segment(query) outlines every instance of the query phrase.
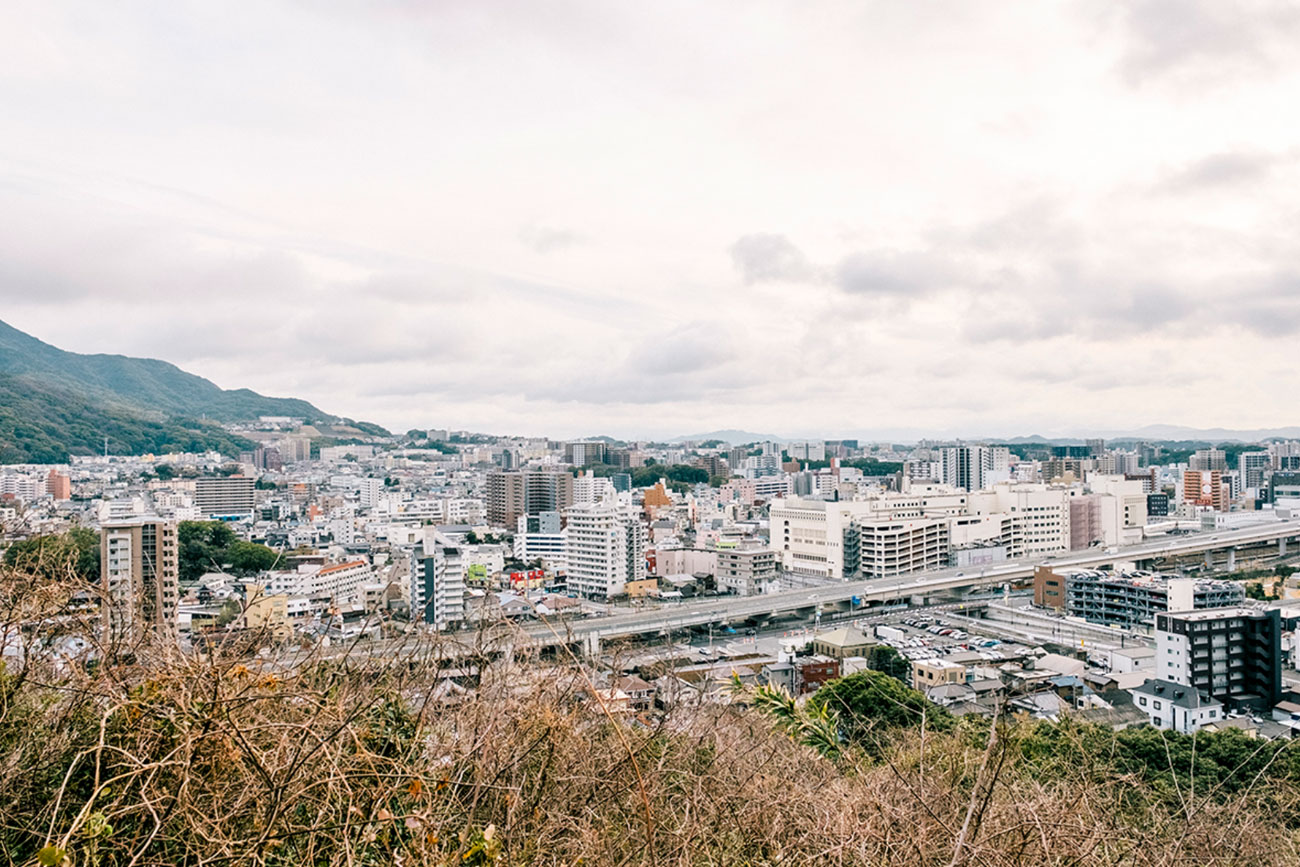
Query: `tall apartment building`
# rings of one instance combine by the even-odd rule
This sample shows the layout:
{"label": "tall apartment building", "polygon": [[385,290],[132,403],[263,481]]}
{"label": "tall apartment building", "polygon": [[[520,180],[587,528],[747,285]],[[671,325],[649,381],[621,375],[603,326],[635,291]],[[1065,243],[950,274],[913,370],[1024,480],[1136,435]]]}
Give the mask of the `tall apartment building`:
{"label": "tall apartment building", "polygon": [[1211,508],[1217,511],[1229,511],[1231,502],[1230,487],[1225,483],[1221,470],[1189,470],[1184,472],[1183,481],[1183,498],[1185,503]]}
{"label": "tall apartment building", "polygon": [[255,483],[252,478],[241,476],[214,476],[195,479],[195,504],[203,518],[237,517],[252,515],[255,503]]}
{"label": "tall apartment building", "polygon": [[566,511],[568,544],[568,566],[567,583],[570,590],[588,598],[605,599],[623,592],[627,583],[644,579],[646,575],[647,530],[634,507],[621,505],[611,501],[576,505]]}
{"label": "tall apartment building", "polygon": [[970,491],[978,491],[1000,481],[1009,479],[1010,454],[1008,448],[979,445],[959,445],[940,449],[942,480],[944,484]]}
{"label": "tall apartment building", "polygon": [[1044,567],[1035,570],[1034,584],[1035,604],[1063,609],[1067,615],[1081,617],[1091,622],[1125,627],[1149,624],[1156,615],[1168,611],[1180,611],[1228,606],[1241,603],[1245,599],[1243,586],[1236,582],[1172,577],[1155,573],[1140,572],[1126,573],[1098,570],[1054,570]]}
{"label": "tall apartment building", "polygon": [[487,473],[487,519],[492,526],[513,527],[521,516],[536,515],[545,511],[562,511],[574,503],[574,478],[567,470],[524,470],[520,471],[495,471]]}
{"label": "tall apartment building", "polygon": [[411,554],[410,577],[410,615],[413,621],[428,624],[439,630],[446,629],[465,621],[465,582],[467,569],[462,550],[441,534],[431,533],[425,541],[414,548]]}
{"label": "tall apartment building", "polygon": [[770,549],[754,546],[720,547],[717,551],[717,564],[715,570],[715,577],[719,588],[734,593],[739,596],[749,596],[772,592],[779,589],[779,571],[776,552]]}
{"label": "tall apartment building", "polygon": [[1270,709],[1280,698],[1282,690],[1281,617],[1277,609],[1258,609],[1242,607],[1225,607],[1204,610],[1161,613],[1156,615],[1157,677],[1206,693],[1230,707],[1244,707],[1259,711]]}
{"label": "tall apartment building", "polygon": [[1224,450],[1215,448],[1197,449],[1189,460],[1189,468],[1194,471],[1217,472],[1223,472],[1227,470],[1226,455]]}
{"label": "tall apartment building", "polygon": [[609,448],[607,443],[600,441],[579,441],[565,443],[564,456],[565,462],[575,466],[582,467],[605,463]]}
{"label": "tall apartment building", "polygon": [[146,519],[101,525],[101,585],[109,609],[108,624],[117,636],[135,636],[148,627],[167,632],[174,628],[179,597],[179,564],[177,526],[174,522]]}
{"label": "tall apartment building", "polygon": [[59,473],[56,469],[51,469],[47,477],[46,484],[46,489],[49,496],[58,501],[69,500],[71,497],[71,484],[69,476]]}
{"label": "tall apartment building", "polygon": [[378,504],[384,491],[384,480],[376,478],[367,477],[359,479],[359,502],[362,507],[373,507]]}
{"label": "tall apartment building", "polygon": [[1272,466],[1273,456],[1266,451],[1240,453],[1238,460],[1238,465],[1242,486],[1247,489],[1253,489],[1257,490],[1264,486],[1266,477]]}

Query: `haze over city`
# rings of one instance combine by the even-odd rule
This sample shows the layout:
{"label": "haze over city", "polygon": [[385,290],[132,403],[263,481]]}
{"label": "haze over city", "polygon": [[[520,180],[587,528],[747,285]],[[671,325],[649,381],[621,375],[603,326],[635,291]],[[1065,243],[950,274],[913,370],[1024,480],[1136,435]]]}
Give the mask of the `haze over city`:
{"label": "haze over city", "polygon": [[665,437],[730,427],[791,436],[1003,436],[1131,431],[1149,424],[1268,429],[1297,421],[1279,395],[1295,390],[1300,291],[1295,250],[1300,18],[1288,3],[927,3],[388,4],[267,2],[256,5],[9,3],[0,37],[0,294],[6,322],[68,350],[160,357],[223,385],[305,398],[328,410],[403,430],[432,424],[523,435]]}

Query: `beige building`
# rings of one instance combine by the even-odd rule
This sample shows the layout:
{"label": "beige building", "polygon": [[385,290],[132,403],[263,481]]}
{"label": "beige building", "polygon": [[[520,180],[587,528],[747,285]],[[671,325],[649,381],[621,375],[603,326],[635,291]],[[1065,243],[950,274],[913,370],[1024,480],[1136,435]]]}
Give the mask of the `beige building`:
{"label": "beige building", "polygon": [[939,658],[930,660],[919,660],[913,663],[913,688],[923,691],[932,686],[965,682],[966,670],[964,665]]}
{"label": "beige building", "polygon": [[289,621],[287,609],[288,595],[267,593],[261,585],[253,582],[247,582],[243,585],[245,595],[243,615],[243,626],[250,631],[260,631],[265,630],[277,641],[287,640],[292,634],[292,627]]}
{"label": "beige building", "polygon": [[865,657],[877,643],[855,628],[845,627],[815,636],[812,643],[814,653],[841,660],[850,657]]}

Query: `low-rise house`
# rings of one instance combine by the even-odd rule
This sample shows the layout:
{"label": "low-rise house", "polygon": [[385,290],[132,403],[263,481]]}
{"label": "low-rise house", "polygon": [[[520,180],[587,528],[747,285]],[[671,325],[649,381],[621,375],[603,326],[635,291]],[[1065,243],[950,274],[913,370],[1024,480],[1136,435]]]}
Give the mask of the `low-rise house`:
{"label": "low-rise house", "polygon": [[1146,713],[1152,725],[1158,728],[1191,734],[1207,724],[1221,722],[1224,716],[1223,703],[1195,689],[1178,683],[1156,679],[1147,679],[1142,685],[1130,690],[1135,705]]}

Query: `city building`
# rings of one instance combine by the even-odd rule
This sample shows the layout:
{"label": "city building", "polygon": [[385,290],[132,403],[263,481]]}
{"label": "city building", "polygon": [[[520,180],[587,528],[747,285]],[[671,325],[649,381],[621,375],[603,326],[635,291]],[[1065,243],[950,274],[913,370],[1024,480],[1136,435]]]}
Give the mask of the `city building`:
{"label": "city building", "polygon": [[370,564],[364,560],[352,560],[347,562],[325,565],[318,570],[305,576],[301,587],[304,594],[316,597],[328,597],[337,605],[360,601],[363,595],[362,588],[373,580],[374,575]]}
{"label": "city building", "polygon": [[[920,571],[946,568],[949,562],[950,550],[949,520],[943,517],[902,519],[882,518],[857,519],[853,524],[857,536],[846,535],[845,572],[849,577],[848,566],[856,562],[857,566],[855,572],[865,578],[887,577]],[[856,553],[848,549],[854,540],[859,548]]]}
{"label": "city building", "polygon": [[646,573],[647,530],[635,508],[604,500],[598,503],[576,505],[566,511],[568,564],[567,585],[570,590],[588,598],[604,599],[623,593],[628,582],[644,580]]}
{"label": "city building", "polygon": [[513,527],[521,516],[536,515],[544,511],[562,511],[574,503],[574,478],[569,471],[553,470],[492,471],[486,477],[487,520],[492,526]]}
{"label": "city building", "polygon": [[71,496],[71,482],[69,476],[59,473],[56,469],[51,469],[46,479],[46,492],[53,499],[57,501],[69,500]]}
{"label": "city building", "polygon": [[[812,500],[792,497],[773,500],[770,509],[770,544],[780,557],[783,570],[791,573],[839,580],[853,577],[858,571],[859,531],[853,520],[870,512],[870,504],[865,502]],[[846,534],[847,538],[848,560],[846,569]]]}
{"label": "city building", "polygon": [[415,546],[411,554],[410,573],[410,615],[412,620],[430,625],[439,630],[447,629],[464,622],[466,585],[464,564],[460,548],[441,534],[433,533],[425,541]]}
{"label": "city building", "polygon": [[719,590],[725,590],[740,596],[748,596],[771,592],[779,589],[779,569],[776,551],[758,545],[732,546],[720,544],[717,550],[715,577]]}
{"label": "city building", "polygon": [[201,477],[195,480],[195,491],[194,502],[203,518],[242,518],[252,515],[255,504],[255,480],[249,477],[233,475]]}
{"label": "city building", "polygon": [[580,467],[606,463],[609,445],[601,441],[579,441],[566,443],[564,449],[564,462]]}
{"label": "city building", "polygon": [[1255,452],[1242,452],[1238,458],[1238,467],[1242,486],[1246,489],[1258,490],[1264,486],[1266,476],[1272,468],[1272,455],[1266,451],[1259,451]]}
{"label": "city building", "polygon": [[969,491],[976,491],[986,488],[999,481],[1007,481],[1010,477],[1010,454],[1008,448],[979,445],[959,445],[940,449],[942,480],[944,484]]}
{"label": "city building", "polygon": [[177,525],[173,522],[147,518],[101,525],[101,584],[109,610],[108,624],[116,637],[134,637],[148,627],[165,632],[174,629],[179,598],[179,557]]}
{"label": "city building", "polygon": [[1233,606],[1191,611],[1173,611],[1156,614],[1156,676],[1195,691],[1206,693],[1229,707],[1266,711],[1280,700],[1282,690],[1281,613],[1276,609],[1261,609]]}
{"label": "city building", "polygon": [[1189,461],[1189,468],[1194,471],[1215,472],[1223,472],[1227,470],[1226,455],[1224,450],[1216,448],[1209,448],[1205,449],[1199,449],[1194,452]]}
{"label": "city building", "polygon": [[1124,572],[1080,569],[1058,571],[1045,567],[1035,569],[1034,586],[1035,603],[1064,610],[1066,614],[1083,618],[1091,622],[1128,627],[1150,624],[1156,615],[1165,612],[1221,607],[1240,603],[1245,598],[1243,586],[1237,582],[1192,578],[1180,578],[1149,572]]}
{"label": "city building", "polygon": [[1231,502],[1230,489],[1224,480],[1222,471],[1217,470],[1186,470],[1183,475],[1183,499],[1185,503],[1213,509],[1217,511],[1229,511]]}

